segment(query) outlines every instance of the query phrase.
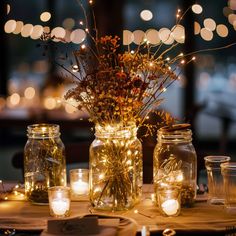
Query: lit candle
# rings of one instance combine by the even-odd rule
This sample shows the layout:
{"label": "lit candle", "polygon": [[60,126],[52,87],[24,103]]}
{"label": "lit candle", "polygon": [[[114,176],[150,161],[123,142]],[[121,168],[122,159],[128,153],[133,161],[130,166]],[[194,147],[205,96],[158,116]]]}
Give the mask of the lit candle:
{"label": "lit candle", "polygon": [[70,188],[62,186],[53,186],[55,187],[50,187],[48,190],[49,201],[50,213],[52,216],[59,217],[65,217],[69,215],[70,213],[70,200],[71,202],[70,195]]}
{"label": "lit candle", "polygon": [[161,204],[161,206],[163,211],[166,215],[171,216],[176,215],[180,207],[180,205],[178,201],[179,200],[173,199],[169,199],[165,201]]}
{"label": "lit candle", "polygon": [[87,169],[74,169],[70,170],[70,187],[71,185],[72,195],[74,200],[82,200],[81,197],[86,196],[88,195],[89,189],[89,183],[88,185],[89,179],[89,170]]}
{"label": "lit candle", "polygon": [[52,210],[54,214],[54,215],[58,216],[62,216],[67,215],[65,214],[69,211],[70,207],[70,200],[65,198],[62,199],[58,198],[53,200],[52,199],[51,206]]}
{"label": "lit candle", "polygon": [[85,182],[81,180],[76,181],[71,183],[72,192],[78,195],[84,195],[88,194],[88,190],[89,188],[88,183]]}

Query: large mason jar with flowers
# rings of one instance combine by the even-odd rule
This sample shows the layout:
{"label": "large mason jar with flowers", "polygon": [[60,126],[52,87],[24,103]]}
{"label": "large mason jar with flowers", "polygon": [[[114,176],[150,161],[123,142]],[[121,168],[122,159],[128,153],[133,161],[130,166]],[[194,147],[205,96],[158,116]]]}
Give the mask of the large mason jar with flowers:
{"label": "large mason jar with flowers", "polygon": [[[78,74],[75,82],[76,86],[68,91],[65,97],[67,99],[75,99],[78,103],[78,109],[86,109],[90,116],[91,121],[95,123],[95,139],[91,145],[90,150],[90,199],[92,204],[96,209],[109,210],[123,210],[132,208],[140,199],[142,191],[142,146],[137,136],[137,131],[139,127],[145,125],[145,121],[149,113],[157,108],[162,100],[159,96],[177,77],[173,71],[169,69],[169,64],[153,54],[148,44],[141,46],[135,51],[129,51],[120,52],[119,36],[105,36],[98,38],[93,38],[96,48],[92,49],[83,44],[79,50],[74,53],[76,60],[76,68],[78,68]],[[151,131],[153,127],[146,125],[147,132]],[[165,116],[165,120],[171,117]],[[146,53],[142,52],[146,49]]]}

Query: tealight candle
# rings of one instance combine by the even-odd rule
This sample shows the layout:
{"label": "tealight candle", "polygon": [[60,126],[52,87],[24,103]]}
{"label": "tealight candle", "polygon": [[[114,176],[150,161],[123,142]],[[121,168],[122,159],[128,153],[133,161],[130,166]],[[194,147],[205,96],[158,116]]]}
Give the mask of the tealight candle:
{"label": "tealight candle", "polygon": [[71,186],[72,192],[78,195],[87,195],[88,193],[88,183],[85,182],[81,180],[77,180],[79,181],[76,181],[72,183],[71,182]]}
{"label": "tealight candle", "polygon": [[178,213],[179,207],[180,209],[179,202],[177,200],[173,199],[168,199],[170,200],[167,200],[161,204],[162,209],[166,214],[167,215],[169,216],[176,215],[177,211]]}
{"label": "tealight candle", "polygon": [[52,216],[59,217],[65,217],[69,215],[70,211],[70,188],[68,187],[60,186],[56,186],[54,187],[50,187],[48,190],[49,201],[50,213]]}
{"label": "tealight candle", "polygon": [[180,192],[180,188],[170,188],[166,189],[159,189],[158,192],[157,197],[158,195],[158,201],[159,209],[162,215],[167,216],[178,216],[180,212],[181,208],[180,199],[181,195]]}
{"label": "tealight candle", "polygon": [[70,200],[68,199],[59,199],[61,198],[52,200],[51,204],[51,208],[52,208],[54,214],[58,216],[62,216],[65,215],[68,210],[69,210],[70,206]]}
{"label": "tealight candle", "polygon": [[73,169],[71,170],[70,171],[70,183],[72,194],[73,199],[77,200],[76,199],[80,200],[82,196],[87,196],[89,191],[89,183],[88,185],[89,179],[89,170],[87,169]]}

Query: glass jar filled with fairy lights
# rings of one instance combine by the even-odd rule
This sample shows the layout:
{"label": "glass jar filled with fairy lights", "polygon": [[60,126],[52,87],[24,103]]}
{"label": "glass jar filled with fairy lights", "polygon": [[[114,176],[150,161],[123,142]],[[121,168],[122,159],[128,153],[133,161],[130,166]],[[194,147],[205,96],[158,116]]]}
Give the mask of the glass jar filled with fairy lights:
{"label": "glass jar filled with fairy lights", "polygon": [[125,127],[119,124],[111,125],[104,126],[96,125],[95,139],[90,146],[90,171],[89,175],[90,181],[90,200],[93,207],[97,209],[114,211],[130,209],[140,200],[142,191],[142,147],[141,143],[137,137],[137,128],[135,124],[131,124]]}
{"label": "glass jar filled with fairy lights", "polygon": [[53,124],[36,124],[27,126],[27,133],[28,139],[24,149],[24,168],[25,190],[26,195],[29,201],[33,203],[38,204],[48,203],[48,188],[54,186],[66,186],[66,169],[65,152],[65,148],[60,138],[59,125]]}
{"label": "glass jar filled with fairy lights", "polygon": [[163,189],[174,188],[181,188],[181,205],[184,207],[191,207],[193,204],[196,197],[197,182],[197,158],[196,153],[194,147],[192,143],[192,132],[189,124],[179,124],[169,127],[164,127],[158,130],[157,140],[157,144],[154,150],[153,169],[154,187],[157,201],[158,195]]}

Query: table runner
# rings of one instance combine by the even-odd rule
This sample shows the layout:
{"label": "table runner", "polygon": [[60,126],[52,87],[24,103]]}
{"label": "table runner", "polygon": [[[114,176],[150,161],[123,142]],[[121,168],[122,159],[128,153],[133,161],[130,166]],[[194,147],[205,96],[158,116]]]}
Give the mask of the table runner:
{"label": "table runner", "polygon": [[[138,225],[138,231],[141,231],[142,226],[149,226],[151,231],[162,231],[166,228],[171,228],[182,231],[199,231],[199,232],[207,230],[212,231],[224,231],[227,229],[236,229],[236,215],[229,214],[225,211],[224,206],[216,205],[210,205],[205,202],[196,202],[193,208],[181,208],[181,214],[177,217],[165,217],[161,216],[156,206],[153,206],[150,195],[151,191],[146,188],[143,201],[138,204],[133,210],[118,212],[114,213],[102,212],[103,215],[108,216],[112,216],[117,215],[135,220]],[[49,206],[41,206],[33,205],[25,201],[2,201],[0,204],[0,227],[3,228],[30,229],[46,229],[46,224],[48,219],[52,219],[49,214]],[[92,209],[93,215],[97,213],[101,215],[101,212],[96,211],[91,208],[90,203],[84,201],[82,202],[72,202],[71,213],[71,217],[75,217],[83,215],[90,214]]]}

